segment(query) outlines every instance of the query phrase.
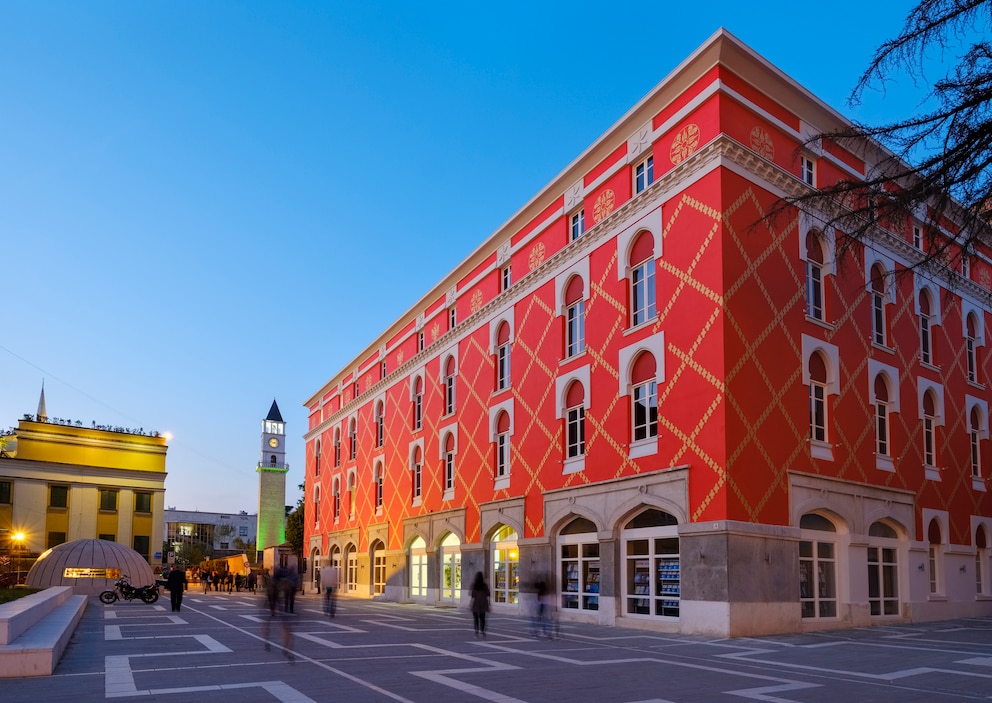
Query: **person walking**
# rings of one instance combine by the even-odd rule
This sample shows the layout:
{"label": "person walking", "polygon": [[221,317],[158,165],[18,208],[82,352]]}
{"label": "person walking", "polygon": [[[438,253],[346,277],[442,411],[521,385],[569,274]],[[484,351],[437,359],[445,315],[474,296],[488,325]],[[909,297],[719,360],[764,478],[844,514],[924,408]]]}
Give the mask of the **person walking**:
{"label": "person walking", "polygon": [[473,623],[476,638],[485,638],[486,634],[486,615],[490,609],[490,590],[484,579],[482,572],[477,572],[470,591],[471,609],[473,616]]}
{"label": "person walking", "polygon": [[334,617],[336,610],[337,591],[339,586],[339,567],[329,566],[325,566],[320,570],[319,575],[320,585],[323,589],[324,595],[324,613],[330,617]]}
{"label": "person walking", "polygon": [[175,568],[170,571],[166,581],[166,587],[170,592],[170,599],[173,612],[180,612],[184,589],[188,588],[188,583],[184,569]]}

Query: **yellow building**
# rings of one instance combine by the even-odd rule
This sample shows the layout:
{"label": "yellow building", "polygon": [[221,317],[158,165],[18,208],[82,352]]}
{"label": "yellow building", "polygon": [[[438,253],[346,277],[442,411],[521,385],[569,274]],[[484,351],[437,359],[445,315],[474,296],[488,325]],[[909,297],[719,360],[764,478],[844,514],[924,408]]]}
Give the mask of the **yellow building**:
{"label": "yellow building", "polygon": [[0,553],[12,550],[34,555],[64,542],[82,539],[108,539],[134,549],[152,564],[161,563],[161,538],[164,528],[164,507],[166,438],[143,430],[97,425],[86,427],[81,423],[47,418],[43,390],[38,413],[24,416],[12,434],[6,435],[0,453]]}

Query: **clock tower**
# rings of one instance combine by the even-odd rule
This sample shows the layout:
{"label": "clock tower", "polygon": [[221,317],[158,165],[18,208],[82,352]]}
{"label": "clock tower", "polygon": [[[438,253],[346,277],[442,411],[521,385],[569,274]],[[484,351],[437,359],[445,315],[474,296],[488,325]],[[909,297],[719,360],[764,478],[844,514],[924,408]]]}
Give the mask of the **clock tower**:
{"label": "clock tower", "polygon": [[267,416],[262,422],[261,445],[261,453],[257,468],[259,476],[258,505],[258,522],[256,547],[260,552],[266,548],[280,545],[285,542],[285,483],[288,467],[285,462],[285,423],[274,398]]}

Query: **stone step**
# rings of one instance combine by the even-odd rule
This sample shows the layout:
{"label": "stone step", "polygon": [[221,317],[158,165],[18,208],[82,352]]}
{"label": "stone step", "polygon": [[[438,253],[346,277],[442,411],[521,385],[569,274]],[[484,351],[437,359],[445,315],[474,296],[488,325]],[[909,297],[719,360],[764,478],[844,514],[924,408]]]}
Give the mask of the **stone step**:
{"label": "stone step", "polygon": [[0,605],[0,646],[10,644],[31,627],[66,601],[72,594],[72,588],[67,586],[59,586],[50,588]]}
{"label": "stone step", "polygon": [[0,647],[0,678],[39,676],[46,676],[52,674],[86,608],[87,597],[82,595],[67,595],[59,605],[37,620],[25,631],[10,643]]}

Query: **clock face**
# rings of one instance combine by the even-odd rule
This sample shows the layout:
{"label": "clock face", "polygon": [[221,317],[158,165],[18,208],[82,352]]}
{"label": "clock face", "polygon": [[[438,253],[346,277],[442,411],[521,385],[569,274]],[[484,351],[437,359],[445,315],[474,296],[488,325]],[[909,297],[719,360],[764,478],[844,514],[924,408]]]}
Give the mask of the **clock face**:
{"label": "clock face", "polygon": [[270,447],[274,448],[278,447],[279,443],[279,441],[277,438],[273,437],[274,438],[270,438],[269,443]]}

